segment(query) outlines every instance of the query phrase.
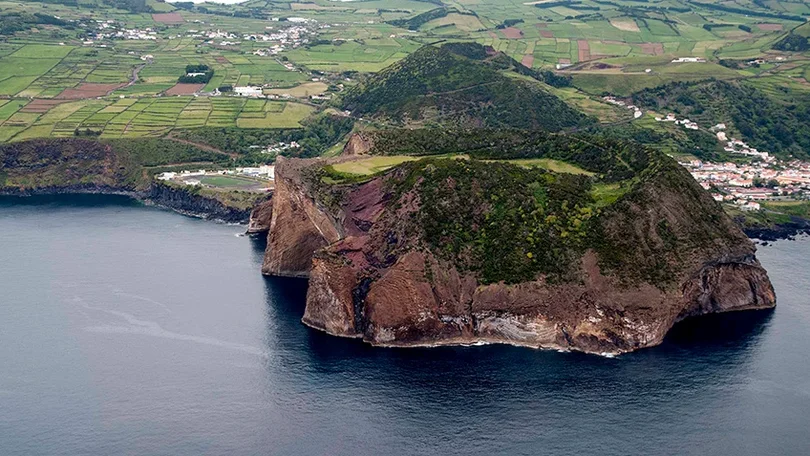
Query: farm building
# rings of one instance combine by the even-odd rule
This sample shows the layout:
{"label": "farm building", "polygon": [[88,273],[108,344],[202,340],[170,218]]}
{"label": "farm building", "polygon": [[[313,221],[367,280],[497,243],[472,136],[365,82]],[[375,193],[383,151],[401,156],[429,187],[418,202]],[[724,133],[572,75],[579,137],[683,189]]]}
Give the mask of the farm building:
{"label": "farm building", "polygon": [[234,93],[240,96],[255,97],[263,97],[263,91],[261,87],[249,86],[240,86],[233,88]]}

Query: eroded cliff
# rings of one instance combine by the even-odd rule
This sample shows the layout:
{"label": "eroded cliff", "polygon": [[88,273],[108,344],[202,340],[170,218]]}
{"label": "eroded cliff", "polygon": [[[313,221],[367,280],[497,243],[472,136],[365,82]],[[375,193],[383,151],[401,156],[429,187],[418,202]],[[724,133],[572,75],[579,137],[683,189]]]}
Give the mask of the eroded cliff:
{"label": "eroded cliff", "polygon": [[[775,306],[775,296],[767,274],[756,259],[754,246],[713,201],[679,166],[664,156],[637,157],[632,179],[598,184],[595,189],[587,178],[524,169],[511,165],[459,160],[427,160],[404,165],[360,183],[335,184],[324,174],[322,161],[282,160],[277,167],[277,187],[263,273],[311,277],[303,323],[335,335],[360,338],[375,345],[394,346],[499,343],[613,354],[659,344],[673,324],[685,318],[715,312],[769,308]],[[615,199],[599,199],[605,188],[623,188]],[[620,162],[631,162],[625,150]]]}
{"label": "eroded cliff", "polygon": [[201,165],[200,159],[217,157],[210,152],[195,150],[192,146],[178,145],[172,141],[155,139],[145,143],[139,140],[106,142],[82,139],[40,139],[0,145],[0,194],[20,196],[51,194],[80,193],[122,194],[189,215],[237,223],[247,223],[252,207],[268,198],[267,194],[192,187],[153,180],[158,165],[170,163],[180,166],[186,161]]}

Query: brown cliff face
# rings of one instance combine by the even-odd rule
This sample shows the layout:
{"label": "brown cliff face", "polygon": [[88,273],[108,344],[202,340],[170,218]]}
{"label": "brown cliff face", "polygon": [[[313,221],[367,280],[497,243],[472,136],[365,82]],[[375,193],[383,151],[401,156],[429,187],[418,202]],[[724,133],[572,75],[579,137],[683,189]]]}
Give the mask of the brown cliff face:
{"label": "brown cliff face", "polygon": [[318,207],[315,201],[309,194],[305,184],[301,179],[300,171],[301,161],[285,159],[281,156],[277,161],[275,170],[276,180],[267,249],[262,268],[262,274],[295,277],[308,277],[314,252],[336,241],[342,237],[335,223],[323,209]]}
{"label": "brown cliff face", "polygon": [[273,204],[272,195],[265,201],[263,201],[255,206],[252,210],[250,214],[247,231],[248,234],[257,234],[269,232],[272,219],[273,209]]}
{"label": "brown cliff face", "polygon": [[539,274],[536,279],[519,283],[483,283],[473,271],[459,269],[454,263],[438,256],[406,227],[421,202],[407,191],[395,202],[384,176],[352,187],[344,194],[338,216],[327,215],[301,178],[302,162],[285,161],[277,167],[277,188],[264,272],[269,274],[311,276],[303,323],[337,336],[355,337],[379,346],[427,346],[453,344],[499,343],[607,354],[616,354],[659,344],[672,326],[683,318],[717,312],[769,308],[775,306],[775,294],[766,273],[756,259],[754,246],[693,181],[683,181],[679,168],[659,173],[614,204],[600,219],[600,234],[610,241],[613,251],[600,245],[584,250],[568,280],[559,281]]}
{"label": "brown cliff face", "polygon": [[357,133],[350,135],[349,139],[343,149],[342,154],[344,156],[348,156],[365,155],[370,151],[373,145],[371,138],[364,134],[360,133]]}

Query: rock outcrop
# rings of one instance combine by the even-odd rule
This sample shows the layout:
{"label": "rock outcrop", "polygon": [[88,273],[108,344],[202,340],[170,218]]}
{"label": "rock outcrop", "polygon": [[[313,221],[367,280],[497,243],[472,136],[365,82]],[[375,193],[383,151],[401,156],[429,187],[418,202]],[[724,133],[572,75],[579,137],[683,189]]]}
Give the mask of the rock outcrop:
{"label": "rock outcrop", "polygon": [[[613,355],[659,344],[673,325],[684,318],[718,312],[772,308],[776,298],[768,276],[755,257],[755,247],[714,201],[678,166],[663,158],[659,168],[648,170],[629,192],[602,211],[591,229],[597,232],[574,257],[563,275],[539,273],[533,279],[514,282],[484,280],[482,274],[432,247],[416,222],[425,196],[417,191],[424,176],[412,180],[396,170],[362,183],[344,186],[338,198],[306,178],[308,170],[320,168],[321,162],[282,159],[276,167],[277,187],[263,273],[311,278],[303,323],[337,336],[354,337],[378,346],[428,346],[452,344],[500,343]],[[470,200],[468,212],[489,210]]]}
{"label": "rock outcrop", "polygon": [[249,234],[263,234],[269,231],[272,218],[272,212],[273,204],[272,193],[268,199],[256,205],[252,210],[249,217],[247,232]]}
{"label": "rock outcrop", "polygon": [[199,194],[194,187],[171,185],[155,181],[149,188],[142,199],[157,205],[165,207],[190,216],[213,219],[231,223],[244,223],[248,222],[251,212],[250,208],[246,208],[230,206],[215,198]]}
{"label": "rock outcrop", "polygon": [[276,183],[270,228],[268,239],[268,247],[262,267],[262,274],[292,277],[308,277],[313,252],[341,239],[342,235],[337,224],[323,208],[319,206],[309,194],[301,175],[301,161],[279,158],[276,163]]}
{"label": "rock outcrop", "polygon": [[231,192],[172,184],[154,180],[149,169],[143,166],[130,148],[136,143],[112,143],[83,139],[39,139],[2,145],[0,149],[0,194],[18,196],[81,193],[119,194],[171,209],[184,214],[234,223],[248,223],[252,205],[267,198],[264,193]]}
{"label": "rock outcrop", "polygon": [[362,133],[357,133],[350,136],[342,151],[342,156],[354,156],[367,154],[373,145],[371,138]]}

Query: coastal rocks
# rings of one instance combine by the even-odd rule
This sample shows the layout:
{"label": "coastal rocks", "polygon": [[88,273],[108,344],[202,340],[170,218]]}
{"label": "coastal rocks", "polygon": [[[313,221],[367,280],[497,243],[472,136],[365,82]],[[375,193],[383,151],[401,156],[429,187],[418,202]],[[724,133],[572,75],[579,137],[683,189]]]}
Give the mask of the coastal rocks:
{"label": "coastal rocks", "polygon": [[412,252],[405,255],[378,280],[364,282],[356,278],[357,273],[349,264],[316,258],[312,272],[304,323],[335,335],[361,338],[368,343],[381,346],[424,346],[489,343],[502,343],[539,348],[551,348],[605,354],[617,354],[659,344],[673,325],[686,317],[711,313],[772,307],[776,296],[764,270],[751,258],[720,264],[708,265],[692,280],[686,283],[682,292],[661,290],[649,285],[623,287],[610,278],[601,275],[592,252],[584,256],[582,269],[592,271],[585,274],[585,283],[554,285],[541,280],[512,285],[498,284],[481,285],[470,275],[461,275],[453,268],[419,252]]}
{"label": "coastal rocks", "polygon": [[245,209],[225,205],[221,201],[197,194],[194,187],[181,187],[155,182],[150,187],[145,196],[146,200],[155,204],[169,208],[181,213],[194,216],[219,220],[230,223],[244,223],[248,221],[251,212],[249,208]]}
{"label": "coastal rocks", "polygon": [[342,237],[336,223],[323,209],[318,207],[306,190],[300,179],[300,172],[290,160],[279,157],[275,167],[276,183],[267,249],[262,268],[262,274],[293,277],[308,277],[311,266],[313,253]]}
{"label": "coastal rocks", "polygon": [[246,232],[249,234],[259,234],[268,233],[272,219],[273,208],[272,193],[270,198],[256,205],[251,211]]}
{"label": "coastal rocks", "polygon": [[[132,147],[138,140],[111,142],[72,138],[33,139],[0,146],[0,194],[22,196],[55,194],[88,193],[126,195],[138,200],[168,208],[187,215],[236,223],[247,223],[252,206],[265,198],[265,194],[253,194],[237,191],[231,192],[176,185],[153,180],[148,169],[141,164]],[[166,153],[178,152],[175,148],[166,147]],[[162,144],[175,144],[169,141]],[[163,154],[151,151],[157,155]]]}
{"label": "coastal rocks", "polygon": [[[420,204],[410,191],[391,202],[390,186],[380,177],[345,188],[338,205],[323,206],[323,188],[314,188],[304,176],[314,161],[280,159],[276,169],[276,188],[263,274],[310,277],[303,323],[333,335],[358,338],[377,346],[428,346],[458,344],[498,343],[605,354],[619,354],[659,344],[677,321],[707,313],[772,308],[776,298],[766,272],[756,259],[754,247],[719,207],[677,168],[665,169],[645,178],[648,182],[634,187],[633,194],[601,217],[604,236],[627,243],[636,265],[605,263],[598,250],[588,249],[580,257],[572,277],[562,282],[542,276],[519,283],[485,283],[473,273],[437,256],[419,236],[405,228]],[[648,277],[647,263],[671,275],[661,282],[627,277]]]}

